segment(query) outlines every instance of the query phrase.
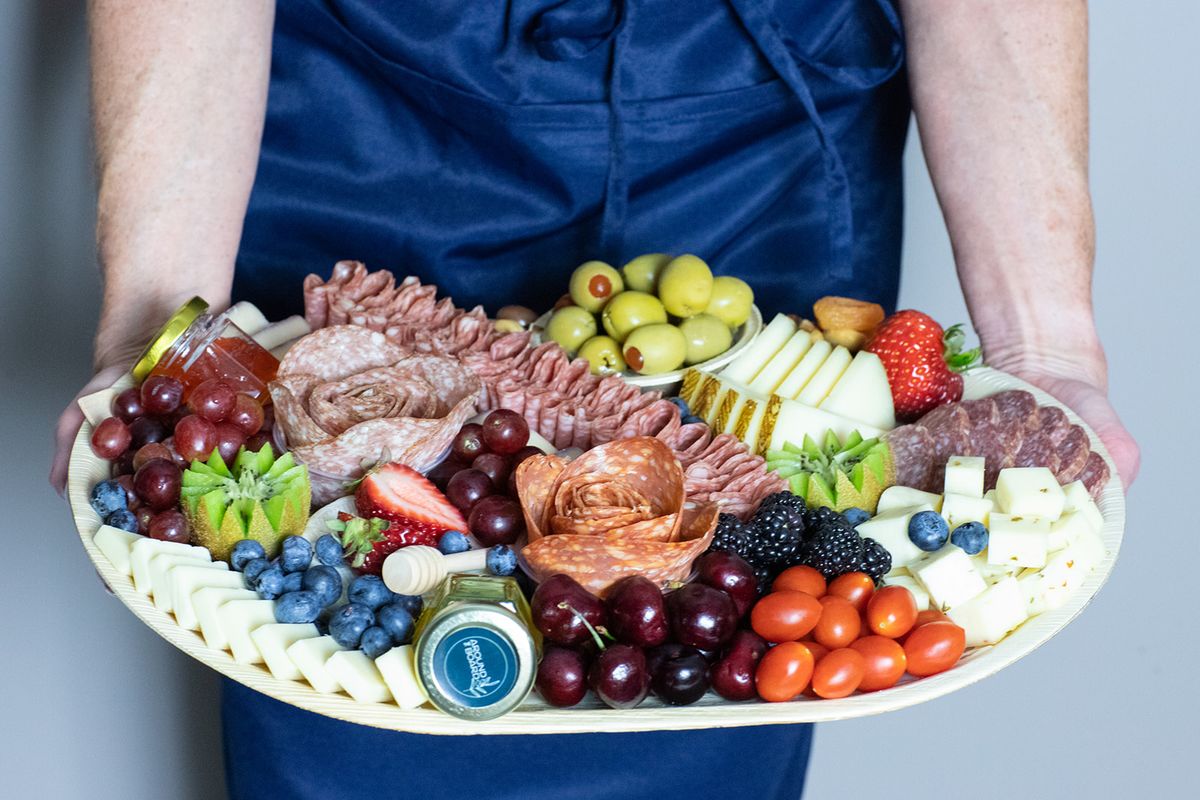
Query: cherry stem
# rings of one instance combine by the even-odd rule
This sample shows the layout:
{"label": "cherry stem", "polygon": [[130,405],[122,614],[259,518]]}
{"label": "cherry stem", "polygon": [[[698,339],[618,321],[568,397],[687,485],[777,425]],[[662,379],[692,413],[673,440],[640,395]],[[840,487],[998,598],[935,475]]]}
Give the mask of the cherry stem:
{"label": "cherry stem", "polygon": [[561,601],[557,606],[559,609],[570,610],[584,625],[601,651],[605,650],[606,646],[602,640],[601,636],[607,637],[610,641],[615,641],[615,638],[608,632],[604,626],[594,626],[587,620],[585,616],[566,601]]}

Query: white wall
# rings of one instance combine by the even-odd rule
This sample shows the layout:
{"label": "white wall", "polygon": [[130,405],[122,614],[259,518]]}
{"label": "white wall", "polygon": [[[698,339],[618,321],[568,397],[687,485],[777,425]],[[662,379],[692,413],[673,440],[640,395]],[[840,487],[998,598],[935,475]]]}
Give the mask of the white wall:
{"label": "white wall", "polygon": [[[1200,221],[1200,126],[1194,32],[1200,29],[1200,5],[1178,2],[1093,4],[1093,183],[1100,234],[1096,287],[1098,314],[1110,353],[1114,401],[1145,449],[1143,473],[1130,498],[1128,535],[1115,576],[1083,616],[1041,650],[979,685],[906,712],[819,727],[808,797],[821,798],[852,790],[903,797],[1158,797],[1185,784],[1193,717],[1200,704],[1191,669],[1199,657],[1194,616],[1187,614],[1192,566],[1200,555],[1188,480],[1197,381],[1192,323],[1199,284],[1190,248]],[[0,573],[7,609],[0,659],[0,797],[148,799],[221,797],[221,761],[213,675],[164,643],[100,589],[73,532],[67,510],[45,485],[52,419],[85,377],[98,302],[91,238],[92,192],[86,142],[86,83],[81,0],[8,0],[0,5],[0,247],[0,431],[5,462],[0,488],[5,561]],[[917,147],[912,146],[903,304],[925,308],[944,321],[965,319],[943,230]]]}

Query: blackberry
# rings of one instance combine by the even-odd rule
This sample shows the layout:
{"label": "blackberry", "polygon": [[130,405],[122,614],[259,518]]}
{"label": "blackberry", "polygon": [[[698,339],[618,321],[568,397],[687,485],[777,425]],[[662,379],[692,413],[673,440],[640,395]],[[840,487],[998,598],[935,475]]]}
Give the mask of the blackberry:
{"label": "blackberry", "polygon": [[827,524],[818,529],[805,546],[801,563],[807,564],[818,570],[828,579],[859,569],[862,563],[864,549],[862,537],[851,527],[844,522]]}
{"label": "blackberry", "polygon": [[892,558],[888,550],[872,538],[863,537],[863,551],[860,570],[866,573],[877,583],[881,580],[882,576],[891,570]]}
{"label": "blackberry", "polygon": [[765,508],[760,508],[749,527],[750,533],[750,550],[748,555],[744,556],[753,566],[771,566],[786,562],[796,556],[801,549],[803,528],[794,528],[795,516],[791,509],[779,506]]}
{"label": "blackberry", "polygon": [[709,549],[731,553],[747,559],[750,550],[751,538],[749,528],[732,514],[723,513],[719,516],[713,539]]}
{"label": "blackberry", "polygon": [[753,572],[756,582],[757,591],[760,596],[767,594],[770,591],[773,581],[777,574],[776,568],[771,567],[757,566],[753,568]]}
{"label": "blackberry", "polygon": [[790,510],[796,519],[802,519],[803,515],[808,508],[803,498],[788,491],[783,491],[769,495],[761,501],[759,511],[782,508]]}
{"label": "blackberry", "polygon": [[808,533],[807,538],[815,537],[819,531],[831,524],[840,524],[845,527],[851,527],[845,516],[829,507],[821,506],[807,509],[803,515],[803,521]]}

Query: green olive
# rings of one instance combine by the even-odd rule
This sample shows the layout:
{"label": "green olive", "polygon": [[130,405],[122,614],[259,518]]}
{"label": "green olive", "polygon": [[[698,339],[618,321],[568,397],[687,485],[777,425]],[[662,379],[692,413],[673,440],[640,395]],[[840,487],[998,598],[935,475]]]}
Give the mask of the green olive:
{"label": "green olive", "polygon": [[711,271],[706,263],[698,257],[689,254],[676,257],[664,267],[658,281],[658,295],[667,311],[676,317],[687,318],[703,312],[710,300],[714,279]]}
{"label": "green olive", "polygon": [[625,291],[615,297],[605,306],[601,316],[602,325],[606,333],[618,342],[623,342],[632,330],[645,325],[667,322],[667,314],[661,302],[655,296],[639,291]]}
{"label": "green olive", "polygon": [[610,337],[600,335],[588,339],[579,349],[577,357],[585,359],[589,362],[591,375],[603,376],[622,373],[626,368],[619,343]]}
{"label": "green olive", "polygon": [[597,333],[595,317],[587,311],[577,306],[567,306],[554,312],[547,324],[546,335],[573,356],[582,344]]}
{"label": "green olive", "polygon": [[730,276],[717,276],[713,282],[711,296],[704,312],[718,318],[730,328],[736,328],[746,322],[750,315],[754,298],[752,289],[744,280]]}
{"label": "green olive", "polygon": [[668,254],[653,253],[638,256],[623,266],[621,271],[626,285],[629,289],[649,293],[655,293],[658,277],[665,265],[670,262],[673,257]]}
{"label": "green olive", "polygon": [[686,346],[685,361],[686,365],[694,365],[714,358],[729,349],[732,342],[731,329],[722,321],[711,314],[700,314],[680,322],[679,328],[684,337]]}
{"label": "green olive", "polygon": [[592,313],[598,313],[610,299],[624,290],[624,283],[619,272],[608,264],[598,261],[590,261],[581,265],[572,273],[569,284],[569,294],[574,304]]}
{"label": "green olive", "polygon": [[631,332],[624,343],[623,353],[626,364],[635,371],[643,375],[664,373],[677,369],[683,364],[686,352],[686,343],[683,335],[678,327],[665,323],[659,323],[640,327]]}

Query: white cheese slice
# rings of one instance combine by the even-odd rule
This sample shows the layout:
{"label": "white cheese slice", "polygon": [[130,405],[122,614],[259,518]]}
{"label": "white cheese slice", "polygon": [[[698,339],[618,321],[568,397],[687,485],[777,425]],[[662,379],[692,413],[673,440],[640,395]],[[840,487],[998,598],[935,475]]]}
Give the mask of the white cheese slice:
{"label": "white cheese slice", "polygon": [[795,398],[798,402],[815,407],[819,406],[826,398],[850,365],[852,358],[846,347],[838,346],[833,348],[831,352],[814,375]]}
{"label": "white cheese slice", "polygon": [[174,598],[170,573],[176,567],[189,564],[195,567],[216,571],[228,571],[228,565],[221,561],[214,562],[196,558],[191,554],[170,554],[164,553],[156,556],[149,561],[151,592],[156,608],[165,612],[171,612],[174,607],[173,602]]}
{"label": "white cheese slice", "polygon": [[248,301],[239,301],[231,306],[226,312],[229,320],[235,324],[245,333],[253,338],[257,338],[257,334],[268,326],[269,322],[258,307]]}
{"label": "white cheese slice", "polygon": [[945,471],[944,486],[944,494],[956,494],[971,498],[983,498],[985,458],[981,457],[955,455],[948,460]]}
{"label": "white cheese slice", "polygon": [[951,608],[947,613],[951,620],[964,629],[967,647],[972,647],[998,643],[1009,633],[1027,619],[1027,600],[1016,578],[1009,577],[988,588],[983,592],[958,606]]}
{"label": "white cheese slice", "polygon": [[[200,624],[193,603],[193,594],[199,590],[205,588],[240,589],[244,588],[244,580],[241,573],[219,569],[214,569],[207,565],[197,565],[179,564],[169,571],[170,591],[172,599],[172,610],[179,625],[190,630],[200,630]],[[223,566],[225,562],[211,562]]]}
{"label": "white cheese slice", "polygon": [[286,346],[311,332],[311,328],[303,316],[294,315],[277,321],[270,323],[255,333],[253,337],[263,348],[273,352],[286,352]]}
{"label": "white cheese slice", "polygon": [[1097,534],[1102,530],[1104,522],[1102,513],[1089,493],[1082,481],[1075,481],[1064,488],[1064,497],[1063,516],[1070,512],[1082,513]]}
{"label": "white cheese slice", "polygon": [[217,608],[217,616],[228,642],[228,648],[231,652],[235,661],[242,664],[252,664],[263,663],[262,655],[251,638],[251,632],[264,624],[275,624],[274,601],[260,599],[248,600],[230,600]]}
{"label": "white cheese slice", "polygon": [[771,359],[797,331],[798,327],[791,318],[783,314],[777,314],[750,343],[745,350],[720,373],[723,378],[728,378],[740,383],[749,384]]}
{"label": "white cheese slice", "polygon": [[849,366],[820,405],[822,409],[850,418],[864,421],[873,426],[889,430],[895,427],[894,404],[885,369],[877,354],[861,351],[854,356]]}
{"label": "white cheese slice", "polygon": [[1052,521],[1058,518],[1062,513],[1065,500],[1064,493],[1053,473],[1046,467],[1003,468],[997,477],[996,490],[997,507],[1001,512],[1016,516],[1036,516]]}
{"label": "white cheese slice", "polygon": [[918,548],[908,536],[909,522],[914,513],[933,509],[928,504],[911,507],[889,509],[858,525],[856,529],[861,536],[872,538],[891,553],[893,567],[908,567],[926,556],[926,552]]}
{"label": "white cheese slice", "polygon": [[176,554],[190,554],[203,561],[211,561],[211,556],[206,548],[142,537],[130,548],[130,569],[136,590],[144,594],[150,594],[152,586],[149,563],[154,556],[165,553]]}
{"label": "white cheese slice", "polygon": [[229,646],[223,623],[218,614],[219,608],[229,601],[245,601],[258,599],[256,592],[247,589],[208,587],[196,590],[191,597],[191,602],[201,633],[209,647],[218,650],[227,650]]}
{"label": "white cheese slice", "polygon": [[427,701],[427,696],[417,677],[415,666],[415,651],[412,645],[401,645],[393,648],[375,659],[375,665],[382,676],[393,698],[402,709],[411,709],[419,707]]}
{"label": "white cheese slice", "polygon": [[943,611],[956,607],[987,589],[987,584],[975,569],[971,559],[958,547],[947,545],[920,562],[910,566],[910,572],[929,594],[935,608]]}
{"label": "white cheese slice", "polygon": [[288,647],[299,641],[319,637],[317,627],[312,623],[302,624],[269,623],[261,626],[251,632],[250,637],[274,677],[281,680],[300,680],[304,675],[287,654]]}
{"label": "white cheese slice", "polygon": [[943,504],[943,495],[927,492],[906,486],[892,486],[883,491],[878,501],[877,510],[878,514],[895,509],[908,508],[920,506],[926,506],[932,510],[941,512]]}
{"label": "white cheese slice", "polygon": [[118,571],[127,576],[133,575],[130,561],[130,552],[133,544],[144,537],[134,533],[103,524],[93,536],[93,542],[109,561]]}
{"label": "white cheese slice", "polygon": [[360,650],[340,650],[329,657],[326,666],[331,674],[351,697],[359,702],[386,702],[393,697],[374,662]]}
{"label": "white cheese slice", "polygon": [[316,691],[328,694],[336,693],[341,690],[341,685],[326,666],[330,656],[342,649],[331,636],[326,635],[313,638],[298,640],[286,649],[286,653],[303,677]]}
{"label": "white cheese slice", "polygon": [[987,551],[989,564],[1017,567],[1042,567],[1046,564],[1050,535],[1050,523],[1047,519],[1033,516],[993,513],[990,515],[989,538]]}
{"label": "white cheese slice", "polygon": [[773,393],[797,364],[813,343],[811,332],[798,330],[787,342],[767,363],[748,385],[752,391],[768,395]]}
{"label": "white cheese slice", "polygon": [[980,522],[986,527],[989,521],[989,516],[992,510],[992,501],[981,497],[972,497],[950,492],[944,495],[941,513],[946,520],[951,531],[968,522]]}
{"label": "white cheese slice", "polygon": [[94,427],[104,420],[112,415],[112,403],[119,390],[109,387],[83,396],[77,399],[76,403],[89,423]]}
{"label": "white cheese slice", "polygon": [[805,387],[815,376],[824,362],[832,352],[833,346],[823,339],[814,341],[809,349],[775,391],[777,394],[788,399],[797,399]]}
{"label": "white cheese slice", "polygon": [[927,591],[913,577],[906,575],[900,575],[889,578],[885,576],[883,583],[887,586],[902,586],[908,589],[913,596],[918,611],[922,611],[930,608],[931,598]]}

